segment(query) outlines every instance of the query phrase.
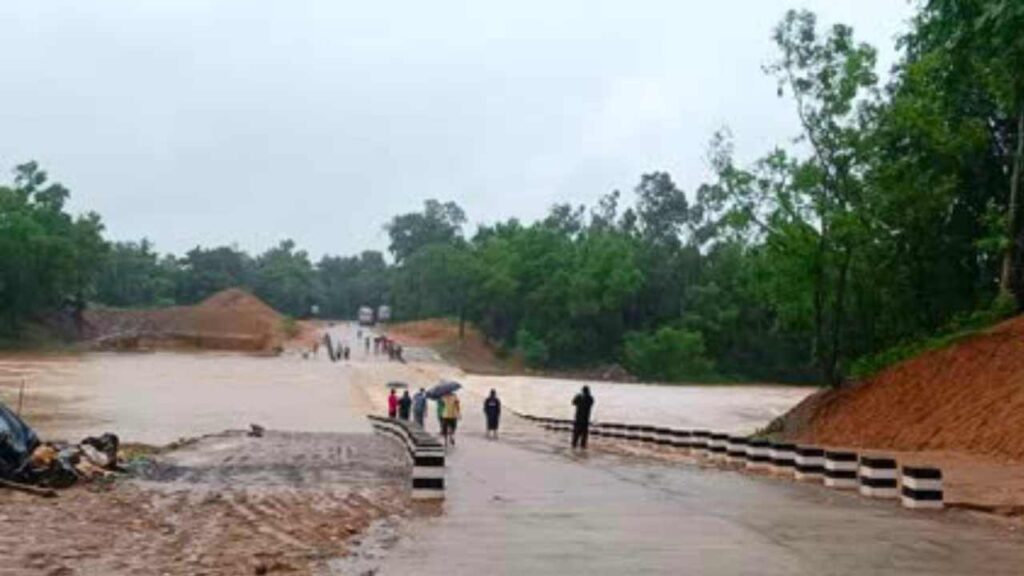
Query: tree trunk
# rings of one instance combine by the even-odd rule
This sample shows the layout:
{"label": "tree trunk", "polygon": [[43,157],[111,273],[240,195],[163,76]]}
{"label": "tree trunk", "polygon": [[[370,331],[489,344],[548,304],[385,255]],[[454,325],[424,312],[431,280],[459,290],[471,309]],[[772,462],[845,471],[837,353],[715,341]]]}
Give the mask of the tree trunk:
{"label": "tree trunk", "polygon": [[830,375],[827,369],[828,363],[825,345],[824,305],[825,283],[825,238],[823,230],[819,243],[815,274],[815,281],[813,298],[814,316],[814,351],[822,377],[826,383],[830,383]]}
{"label": "tree trunk", "polygon": [[459,338],[460,346],[464,339],[465,335],[465,324],[466,322],[465,305],[463,302],[459,307]]}
{"label": "tree trunk", "polygon": [[1000,289],[1003,294],[1013,297],[1019,309],[1021,303],[1014,289],[1018,280],[1016,266],[1018,248],[1017,244],[1018,238],[1020,199],[1019,199],[1022,175],[1021,173],[1024,168],[1024,103],[1018,113],[1017,124],[1016,147],[1012,160],[1012,168],[1008,206],[1006,237],[1007,245],[1004,254],[1000,282]]}
{"label": "tree trunk", "polygon": [[839,360],[841,355],[841,333],[845,318],[845,294],[848,281],[848,274],[852,257],[852,249],[848,249],[844,255],[840,270],[833,307],[831,330],[831,340],[827,366],[825,370],[828,375],[828,384],[833,387],[838,387],[842,381],[842,376],[838,369]]}

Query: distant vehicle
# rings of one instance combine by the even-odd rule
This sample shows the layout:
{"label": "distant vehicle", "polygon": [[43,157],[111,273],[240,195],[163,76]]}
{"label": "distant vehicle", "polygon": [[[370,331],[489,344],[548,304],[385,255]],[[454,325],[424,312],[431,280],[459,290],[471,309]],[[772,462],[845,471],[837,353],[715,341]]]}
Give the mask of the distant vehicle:
{"label": "distant vehicle", "polygon": [[390,321],[391,317],[391,311],[390,307],[385,305],[381,305],[378,309],[377,316],[377,322],[386,322]]}
{"label": "distant vehicle", "polygon": [[375,322],[373,309],[368,306],[361,306],[358,311],[358,321],[359,325],[364,326],[373,326]]}

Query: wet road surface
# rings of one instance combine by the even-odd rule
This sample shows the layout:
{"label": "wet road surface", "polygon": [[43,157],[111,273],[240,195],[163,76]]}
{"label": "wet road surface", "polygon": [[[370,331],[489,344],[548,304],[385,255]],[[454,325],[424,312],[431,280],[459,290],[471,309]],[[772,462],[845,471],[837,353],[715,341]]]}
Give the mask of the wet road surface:
{"label": "wet road surface", "polygon": [[823,487],[684,464],[661,464],[604,454],[578,455],[564,447],[564,438],[534,431],[528,424],[507,420],[509,431],[499,443],[483,439],[479,420],[472,411],[448,460],[445,516],[421,520],[380,565],[379,575],[585,574],[589,575],[690,574],[809,574],[1020,574],[1024,561],[1024,539],[1006,530],[957,512],[934,514],[906,511],[893,502],[868,501],[854,494],[834,492]]}

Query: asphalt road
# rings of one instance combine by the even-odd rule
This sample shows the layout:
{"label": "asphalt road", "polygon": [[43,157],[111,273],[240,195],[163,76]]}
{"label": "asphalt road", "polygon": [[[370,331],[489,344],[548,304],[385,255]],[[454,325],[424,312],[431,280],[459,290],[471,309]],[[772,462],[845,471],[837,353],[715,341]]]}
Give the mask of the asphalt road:
{"label": "asphalt road", "polygon": [[474,397],[463,400],[470,407],[456,446],[449,455],[445,515],[418,520],[379,565],[378,575],[530,575],[750,574],[769,575],[875,574],[1021,574],[1024,563],[1024,538],[1006,528],[961,512],[928,513],[904,510],[892,501],[874,501],[812,485],[689,464],[661,464],[594,451],[587,455],[574,454],[564,446],[564,438],[537,431],[529,423],[506,420],[506,434],[498,443],[484,439]]}

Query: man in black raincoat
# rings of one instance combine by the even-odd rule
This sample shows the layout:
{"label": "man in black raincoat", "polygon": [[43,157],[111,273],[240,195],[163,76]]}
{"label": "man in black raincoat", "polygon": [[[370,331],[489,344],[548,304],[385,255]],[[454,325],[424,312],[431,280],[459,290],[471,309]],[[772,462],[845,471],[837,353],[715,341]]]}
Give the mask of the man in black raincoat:
{"label": "man in black raincoat", "polygon": [[589,432],[590,419],[592,408],[594,404],[594,399],[591,394],[588,386],[584,386],[579,394],[574,397],[572,403],[575,408],[575,414],[572,438],[572,447],[586,449]]}
{"label": "man in black raincoat", "polygon": [[487,437],[497,439],[498,435],[498,431],[501,409],[501,405],[500,401],[496,395],[496,391],[492,389],[489,395],[485,400],[483,407],[486,419]]}

